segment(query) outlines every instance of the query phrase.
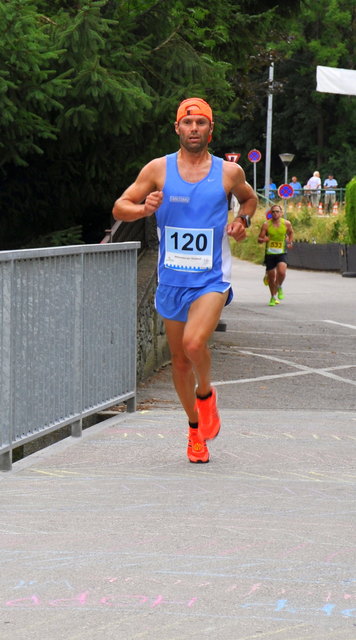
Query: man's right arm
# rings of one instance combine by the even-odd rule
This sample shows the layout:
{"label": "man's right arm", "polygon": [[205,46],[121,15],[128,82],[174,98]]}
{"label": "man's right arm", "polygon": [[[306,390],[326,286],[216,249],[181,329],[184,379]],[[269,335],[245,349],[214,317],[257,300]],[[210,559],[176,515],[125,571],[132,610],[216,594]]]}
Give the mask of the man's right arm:
{"label": "man's right arm", "polygon": [[129,186],[120,197],[116,200],[112,211],[113,217],[117,220],[132,221],[152,215],[158,209],[162,202],[163,198],[162,186],[163,182],[162,177],[163,159],[159,158],[150,162],[141,170],[134,183]]}
{"label": "man's right arm", "polygon": [[258,239],[258,243],[263,244],[261,243],[266,243],[269,241],[269,237],[267,236],[267,232],[268,226],[266,222],[262,225],[257,241]]}

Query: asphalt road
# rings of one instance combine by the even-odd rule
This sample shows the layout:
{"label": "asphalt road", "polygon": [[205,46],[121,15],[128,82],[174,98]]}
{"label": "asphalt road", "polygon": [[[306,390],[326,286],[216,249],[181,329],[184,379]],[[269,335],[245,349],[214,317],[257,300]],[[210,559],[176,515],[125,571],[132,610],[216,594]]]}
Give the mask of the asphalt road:
{"label": "asphalt road", "polygon": [[[223,310],[222,318],[227,324],[226,332],[216,332],[211,343],[213,358],[213,379],[218,389],[220,405],[226,408],[269,411],[283,409],[287,410],[348,411],[356,409],[356,278],[344,278],[335,273],[289,270],[285,282],[285,300],[275,307],[268,307],[269,289],[262,283],[264,272],[264,267],[235,259],[233,273],[234,301]],[[169,402],[179,406],[171,387],[169,366],[139,388],[139,398],[140,402],[158,400],[157,405],[163,407]],[[158,391],[163,385],[165,389],[164,395]]]}
{"label": "asphalt road", "polygon": [[209,445],[212,460],[206,465],[191,465],[186,458],[186,420],[172,388],[169,364],[138,389],[139,410],[134,414],[122,414],[85,431],[81,439],[69,438],[13,464],[13,471],[1,475],[2,519],[0,530],[0,638],[7,640],[282,640],[356,640],[355,510],[356,280],[338,275],[289,270],[285,287],[286,299],[277,307],[268,307],[269,292],[262,282],[264,268],[234,260],[235,301],[222,313],[228,331],[213,334],[213,379],[217,387],[223,425],[218,438]]}

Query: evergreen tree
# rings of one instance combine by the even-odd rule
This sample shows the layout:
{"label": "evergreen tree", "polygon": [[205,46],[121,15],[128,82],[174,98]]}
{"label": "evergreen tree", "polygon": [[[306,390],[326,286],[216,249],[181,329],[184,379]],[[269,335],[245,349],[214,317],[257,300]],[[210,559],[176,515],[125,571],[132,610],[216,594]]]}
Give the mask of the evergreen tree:
{"label": "evergreen tree", "polygon": [[[287,150],[296,153],[294,169],[305,179],[313,169],[333,171],[340,184],[352,160],[355,134],[346,130],[355,124],[354,98],[316,94],[315,89],[315,64],[351,67],[355,45],[355,13],[352,0],[321,0],[313,5],[310,0],[300,2],[265,0],[212,0],[208,5],[202,0],[131,0],[127,2],[112,0],[0,0],[0,7],[7,21],[0,24],[0,36],[3,40],[0,69],[2,112],[0,123],[4,153],[2,159],[3,180],[0,195],[2,230],[10,246],[31,240],[30,236],[81,224],[94,231],[85,238],[97,241],[109,223],[112,201],[132,180],[141,166],[152,157],[174,150],[178,144],[173,125],[178,102],[189,95],[200,95],[211,102],[217,122],[211,149],[222,156],[227,150],[248,151],[251,147],[265,148],[266,95],[270,60],[275,59],[274,143],[275,168],[284,171],[277,154]],[[251,171],[251,164],[242,162]]]}
{"label": "evergreen tree", "polygon": [[1,150],[0,167],[8,163],[27,165],[26,159],[29,154],[35,152],[42,153],[41,141],[55,138],[57,130],[50,117],[50,113],[57,112],[62,108],[61,100],[68,85],[67,80],[53,71],[53,67],[61,52],[57,49],[50,49],[48,36],[45,31],[44,26],[31,0],[0,1],[0,146]]}

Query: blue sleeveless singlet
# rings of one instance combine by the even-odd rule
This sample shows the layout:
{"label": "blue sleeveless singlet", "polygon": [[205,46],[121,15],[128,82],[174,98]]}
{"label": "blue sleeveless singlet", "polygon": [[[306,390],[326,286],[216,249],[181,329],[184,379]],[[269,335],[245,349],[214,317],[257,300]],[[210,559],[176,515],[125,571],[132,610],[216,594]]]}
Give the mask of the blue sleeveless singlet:
{"label": "blue sleeveless singlet", "polygon": [[156,212],[157,228],[159,243],[158,270],[158,279],[160,284],[181,287],[204,287],[212,283],[222,282],[230,284],[231,278],[231,255],[228,236],[226,232],[228,209],[227,197],[223,185],[223,159],[213,156],[209,174],[197,183],[189,183],[182,179],[179,173],[177,163],[177,153],[166,155],[166,177],[163,189],[163,203]]}

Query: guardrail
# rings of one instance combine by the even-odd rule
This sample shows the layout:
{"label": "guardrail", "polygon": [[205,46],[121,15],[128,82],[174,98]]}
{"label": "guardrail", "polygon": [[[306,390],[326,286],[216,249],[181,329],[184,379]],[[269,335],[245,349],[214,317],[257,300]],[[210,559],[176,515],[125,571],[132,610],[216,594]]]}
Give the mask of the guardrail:
{"label": "guardrail", "polygon": [[117,242],[139,241],[140,243],[139,253],[149,246],[147,230],[148,222],[146,218],[142,218],[131,222],[119,221],[114,221],[112,227],[106,230],[104,238],[101,240],[101,244],[105,244]]}
{"label": "guardrail", "polygon": [[[259,197],[266,201],[269,205],[273,204],[273,201],[280,201],[278,190],[271,190],[269,193],[269,197],[267,200],[264,195],[264,189],[257,189],[256,191]],[[301,193],[297,195],[293,198],[287,200],[291,202],[298,200],[300,200],[306,204],[308,203],[310,197],[312,192],[308,190],[303,189]],[[343,204],[345,200],[345,196],[346,188],[336,188],[334,189],[336,196],[336,202],[339,204]],[[329,192],[331,191],[326,189],[322,188],[319,189],[320,201],[324,202],[325,193]]]}
{"label": "guardrail", "polygon": [[138,241],[115,244],[75,246],[0,252],[0,353],[1,357],[0,380],[0,470],[10,470],[12,465],[12,449],[67,425],[71,425],[71,436],[81,436],[83,418],[126,400],[128,411],[134,411],[136,406],[136,325],[137,305],[136,290]]}

